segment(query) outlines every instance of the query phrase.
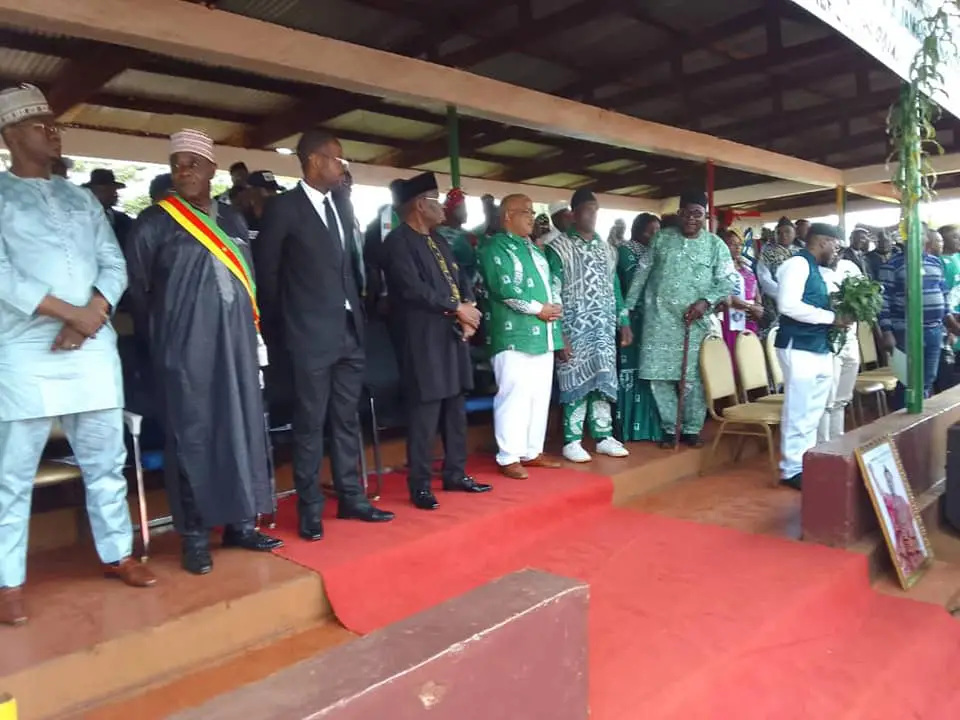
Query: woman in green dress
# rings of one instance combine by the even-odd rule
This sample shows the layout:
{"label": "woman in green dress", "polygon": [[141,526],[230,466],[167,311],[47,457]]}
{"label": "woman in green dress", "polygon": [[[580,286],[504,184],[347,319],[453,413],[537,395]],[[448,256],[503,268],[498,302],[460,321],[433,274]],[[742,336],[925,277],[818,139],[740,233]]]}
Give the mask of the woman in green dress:
{"label": "woman in green dress", "polygon": [[[631,314],[631,325],[633,333],[633,342],[628,346],[619,349],[619,384],[616,416],[619,439],[625,442],[642,441],[659,442],[662,438],[662,427],[658,411],[652,395],[648,381],[639,379],[637,373],[641,340],[641,303]],[[630,239],[618,248],[618,265],[617,269],[621,288],[628,288],[638,267],[649,262],[649,242],[661,227],[657,217],[646,212],[637,216],[632,225]]]}

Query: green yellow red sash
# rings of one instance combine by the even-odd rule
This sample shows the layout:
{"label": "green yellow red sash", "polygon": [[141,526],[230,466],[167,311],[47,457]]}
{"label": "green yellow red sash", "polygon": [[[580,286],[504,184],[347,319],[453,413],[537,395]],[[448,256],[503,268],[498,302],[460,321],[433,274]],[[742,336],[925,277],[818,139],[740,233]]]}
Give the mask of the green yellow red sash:
{"label": "green yellow red sash", "polygon": [[158,203],[170,216],[217,259],[222,262],[235,277],[241,282],[251,301],[255,324],[259,332],[260,315],[256,297],[256,288],[251,271],[242,253],[231,238],[207,215],[193,208],[174,193]]}

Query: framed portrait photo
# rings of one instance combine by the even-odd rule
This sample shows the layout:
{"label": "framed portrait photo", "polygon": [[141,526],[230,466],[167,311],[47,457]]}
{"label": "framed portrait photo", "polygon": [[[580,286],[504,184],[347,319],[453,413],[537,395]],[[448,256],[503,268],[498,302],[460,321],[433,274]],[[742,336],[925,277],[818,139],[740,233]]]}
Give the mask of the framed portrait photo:
{"label": "framed portrait photo", "polygon": [[893,442],[888,436],[856,450],[856,454],[863,478],[869,494],[901,585],[905,589],[912,588],[933,562],[933,554],[899,455]]}

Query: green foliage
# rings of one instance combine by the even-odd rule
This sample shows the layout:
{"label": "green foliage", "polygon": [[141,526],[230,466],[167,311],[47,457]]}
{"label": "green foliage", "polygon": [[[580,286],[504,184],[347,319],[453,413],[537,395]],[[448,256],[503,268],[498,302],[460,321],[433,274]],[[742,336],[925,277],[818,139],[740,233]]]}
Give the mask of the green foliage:
{"label": "green foliage", "polygon": [[231,186],[229,182],[220,182],[215,179],[211,184],[211,197],[216,197],[228,191]]}
{"label": "green foliage", "polygon": [[136,217],[138,215],[152,203],[149,195],[142,195],[140,196],[123,201],[121,205],[124,212],[132,217]]}
{"label": "green foliage", "polygon": [[933,199],[937,175],[930,162],[931,154],[943,154],[943,148],[937,140],[934,124],[940,117],[941,111],[934,98],[942,95],[946,89],[942,70],[948,61],[958,56],[951,29],[960,18],[960,0],[949,0],[942,4],[935,14],[922,21],[919,31],[922,38],[921,47],[912,63],[909,82],[904,83],[898,103],[891,108],[888,117],[888,131],[893,151],[889,159],[899,163],[892,179],[893,184],[901,194],[902,216],[905,220],[919,203]]}
{"label": "green foliage", "polygon": [[[882,285],[865,277],[848,277],[843,280],[837,292],[831,294],[831,299],[834,310],[837,315],[859,322],[874,324],[882,308]],[[828,338],[835,353],[839,354],[846,340],[847,334],[845,328],[831,328],[828,334]]]}

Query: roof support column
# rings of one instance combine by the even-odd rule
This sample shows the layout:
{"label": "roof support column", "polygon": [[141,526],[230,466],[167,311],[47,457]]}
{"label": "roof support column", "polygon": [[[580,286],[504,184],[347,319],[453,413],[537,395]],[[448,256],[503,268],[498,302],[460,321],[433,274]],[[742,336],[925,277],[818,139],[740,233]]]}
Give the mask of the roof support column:
{"label": "roof support column", "polygon": [[460,161],[459,138],[459,120],[456,106],[452,105],[448,105],[447,110],[447,117],[448,151],[450,162],[450,171],[452,187],[457,188],[461,187]]}

